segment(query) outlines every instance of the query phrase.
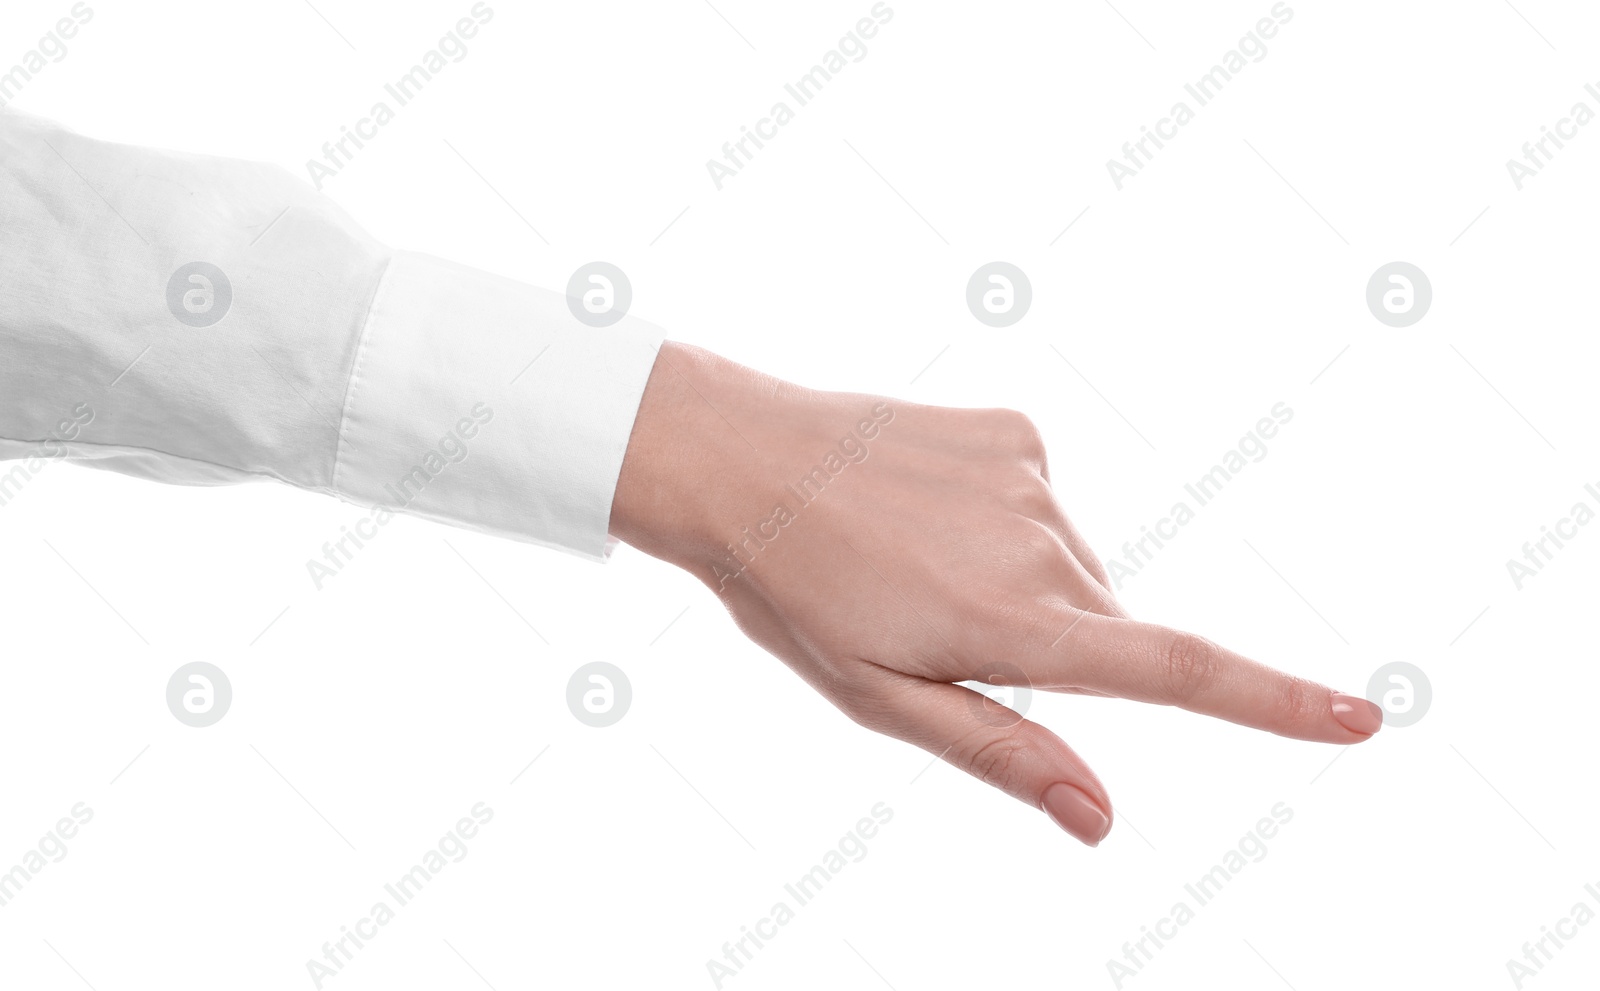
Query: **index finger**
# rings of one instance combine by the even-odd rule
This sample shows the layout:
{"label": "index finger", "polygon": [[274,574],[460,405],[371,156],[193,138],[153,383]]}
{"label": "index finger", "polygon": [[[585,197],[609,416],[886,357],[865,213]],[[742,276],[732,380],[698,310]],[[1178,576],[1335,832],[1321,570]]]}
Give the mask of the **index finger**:
{"label": "index finger", "polygon": [[1084,612],[1064,616],[1062,627],[1067,630],[1051,647],[1031,654],[1026,669],[1036,688],[1092,688],[1135,701],[1170,705],[1296,739],[1343,744],[1362,742],[1382,728],[1382,710],[1372,702],[1266,666],[1197,635],[1148,623]]}

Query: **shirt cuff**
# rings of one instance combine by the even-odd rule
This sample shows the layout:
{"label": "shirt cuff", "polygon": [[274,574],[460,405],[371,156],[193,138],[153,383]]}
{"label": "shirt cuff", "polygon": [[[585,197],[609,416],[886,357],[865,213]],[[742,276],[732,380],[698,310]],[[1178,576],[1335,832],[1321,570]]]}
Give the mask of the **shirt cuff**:
{"label": "shirt cuff", "polygon": [[396,252],[384,272],[361,334],[343,408],[332,476],[332,493],[347,501],[405,513],[605,560],[618,542],[608,532],[611,505],[639,403],[663,337],[657,327],[628,316],[602,330],[578,322],[563,296],[419,253]]}

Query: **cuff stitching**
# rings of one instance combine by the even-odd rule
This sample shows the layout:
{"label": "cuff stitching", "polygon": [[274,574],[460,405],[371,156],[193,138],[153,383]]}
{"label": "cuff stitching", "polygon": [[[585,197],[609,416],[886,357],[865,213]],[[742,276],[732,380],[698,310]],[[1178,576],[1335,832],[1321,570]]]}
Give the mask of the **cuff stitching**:
{"label": "cuff stitching", "polygon": [[341,412],[330,481],[331,491],[338,494],[342,492],[339,482],[342,454],[348,429],[348,416],[354,402],[359,385],[362,364],[368,350],[374,318],[388,288],[394,259],[391,255],[379,278],[378,285],[361,326],[356,354],[352,366],[351,374]]}

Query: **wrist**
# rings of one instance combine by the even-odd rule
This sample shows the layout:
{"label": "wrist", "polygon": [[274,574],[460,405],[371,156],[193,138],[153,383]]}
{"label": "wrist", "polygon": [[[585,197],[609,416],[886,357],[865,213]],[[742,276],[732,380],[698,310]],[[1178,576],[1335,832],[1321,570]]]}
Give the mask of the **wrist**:
{"label": "wrist", "polygon": [[[762,416],[761,375],[703,349],[669,341],[663,342],[643,393],[614,494],[609,531],[625,542],[656,557],[698,573],[702,564],[713,559],[728,537],[719,534],[718,520],[738,518],[739,505],[758,469],[758,453],[748,425]],[[767,398],[775,391],[767,385]]]}

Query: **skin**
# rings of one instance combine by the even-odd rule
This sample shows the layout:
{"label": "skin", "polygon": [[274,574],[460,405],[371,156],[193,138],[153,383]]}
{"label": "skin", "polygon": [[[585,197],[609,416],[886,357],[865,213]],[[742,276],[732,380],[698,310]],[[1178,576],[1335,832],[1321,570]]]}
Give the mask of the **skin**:
{"label": "skin", "polygon": [[[699,577],[718,596],[746,636],[779,658],[855,722],[916,745],[1051,816],[1061,827],[1092,847],[1110,831],[1113,803],[1092,769],[1054,733],[956,683],[969,680],[1170,705],[1297,739],[1345,745],[1364,741],[1381,726],[1381,711],[1370,703],[1268,667],[1192,634],[1130,619],[1111,593],[1104,568],[1054,499],[1042,438],[1027,417],[1012,410],[940,408],[866,395],[816,391],[787,383],[695,347],[664,343],[645,390],[615,494],[610,531],[622,540]],[[859,442],[819,494],[803,502],[795,486],[849,435]],[[793,514],[784,523],[770,522],[780,502]]]}

